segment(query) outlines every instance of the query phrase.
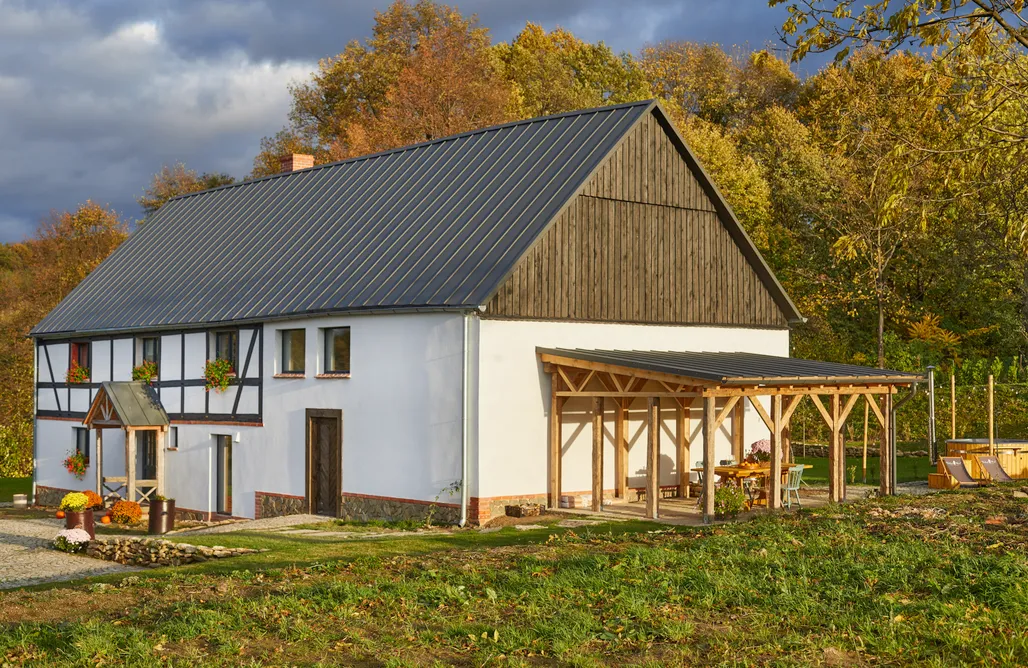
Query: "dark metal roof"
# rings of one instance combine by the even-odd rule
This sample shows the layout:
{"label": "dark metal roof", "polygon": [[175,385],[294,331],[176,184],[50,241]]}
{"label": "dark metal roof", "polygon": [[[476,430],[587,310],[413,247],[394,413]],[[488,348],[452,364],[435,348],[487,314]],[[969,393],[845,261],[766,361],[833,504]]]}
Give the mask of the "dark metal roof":
{"label": "dark metal roof", "polygon": [[123,425],[129,427],[148,427],[165,426],[169,424],[169,419],[154,389],[148,384],[138,381],[108,381],[102,383],[102,388],[109,398]]}
{"label": "dark metal roof", "polygon": [[537,348],[539,355],[549,355],[634,369],[664,373],[726,385],[762,385],[807,384],[840,385],[885,382],[896,384],[912,383],[924,377],[918,374],[846,364],[739,352],[700,352],[566,349],[558,348]]}
{"label": "dark metal roof", "polygon": [[210,190],[170,200],[33,329],[32,335],[154,328],[349,311],[424,308],[474,308],[486,302],[530,246],[620,140],[655,103],[647,101],[512,123],[368,156]]}

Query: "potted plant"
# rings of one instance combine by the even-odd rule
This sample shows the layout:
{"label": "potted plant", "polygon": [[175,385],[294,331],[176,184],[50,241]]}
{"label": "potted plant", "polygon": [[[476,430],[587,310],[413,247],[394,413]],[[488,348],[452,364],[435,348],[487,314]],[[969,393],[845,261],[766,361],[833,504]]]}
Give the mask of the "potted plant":
{"label": "potted plant", "polygon": [[77,451],[71,454],[62,462],[67,471],[80,480],[84,479],[87,469],[87,462],[84,455]]}
{"label": "potted plant", "polygon": [[71,529],[79,528],[87,532],[91,539],[95,538],[94,516],[93,511],[89,506],[89,501],[87,495],[77,492],[71,492],[63,497],[59,508],[65,512],[65,528]]}
{"label": "potted plant", "polygon": [[104,501],[102,497],[94,491],[88,489],[81,492],[87,497],[87,507],[95,511],[101,511],[105,509]]}
{"label": "potted plant", "polygon": [[229,387],[231,378],[235,373],[229,360],[223,359],[207,360],[204,371],[205,388],[208,392],[213,389],[219,392],[224,392]]}
{"label": "potted plant", "polygon": [[716,519],[735,519],[745,506],[745,496],[742,489],[734,485],[723,485],[715,490],[714,499],[715,515]]}
{"label": "potted plant", "polygon": [[66,382],[78,384],[79,383],[87,383],[90,379],[90,368],[81,366],[73,359],[66,373]]}
{"label": "potted plant", "polygon": [[149,508],[148,533],[152,535],[159,535],[167,533],[174,529],[175,511],[175,499],[157,495],[150,504]]}
{"label": "potted plant", "polygon": [[53,548],[70,553],[79,553],[85,550],[92,538],[89,533],[81,529],[74,528],[60,531],[58,535],[53,542]]}
{"label": "potted plant", "polygon": [[133,381],[140,381],[151,385],[158,375],[158,368],[155,362],[146,360],[133,368],[132,375]]}

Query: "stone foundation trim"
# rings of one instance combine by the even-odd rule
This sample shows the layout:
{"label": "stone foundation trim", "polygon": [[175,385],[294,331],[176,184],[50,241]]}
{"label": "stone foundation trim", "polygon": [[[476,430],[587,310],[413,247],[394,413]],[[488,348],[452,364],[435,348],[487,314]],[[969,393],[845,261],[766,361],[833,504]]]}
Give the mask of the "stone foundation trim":
{"label": "stone foundation trim", "polygon": [[458,504],[343,492],[341,502],[341,515],[343,519],[363,521],[380,519],[390,521],[398,521],[409,520],[426,521],[431,514],[432,523],[445,524],[455,524],[459,522],[460,512],[460,505]]}
{"label": "stone foundation trim", "polygon": [[73,492],[81,492],[82,489],[76,490],[57,488],[40,485],[35,485],[35,495],[33,501],[34,505],[46,507],[58,507],[61,501],[66,494]]}
{"label": "stone foundation trim", "polygon": [[306,514],[310,505],[305,497],[278,493],[255,491],[255,519],[301,514]]}

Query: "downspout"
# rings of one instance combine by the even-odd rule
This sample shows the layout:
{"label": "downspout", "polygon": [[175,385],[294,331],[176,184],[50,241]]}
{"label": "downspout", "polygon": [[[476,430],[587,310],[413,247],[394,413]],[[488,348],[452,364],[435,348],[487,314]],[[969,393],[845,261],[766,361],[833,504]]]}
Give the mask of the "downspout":
{"label": "downspout", "polygon": [[468,417],[470,401],[470,351],[469,347],[470,337],[471,312],[467,311],[463,313],[462,357],[462,419],[461,452],[461,498],[459,527],[467,526],[468,518],[469,492],[469,421]]}
{"label": "downspout", "polygon": [[890,495],[895,495],[897,479],[896,470],[897,458],[896,435],[896,415],[898,410],[916,396],[918,389],[918,383],[915,382],[911,385],[909,393],[898,402],[893,402],[892,408],[889,418],[889,438],[892,446],[890,456],[891,460],[889,485]]}

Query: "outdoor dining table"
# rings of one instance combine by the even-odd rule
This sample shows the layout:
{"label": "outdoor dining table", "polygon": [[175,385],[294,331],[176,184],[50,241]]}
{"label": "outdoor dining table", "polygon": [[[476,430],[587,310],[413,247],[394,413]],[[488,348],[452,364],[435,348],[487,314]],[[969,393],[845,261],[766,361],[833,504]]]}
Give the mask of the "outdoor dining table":
{"label": "outdoor dining table", "polygon": [[[765,478],[769,476],[771,471],[770,461],[753,466],[744,466],[740,464],[714,466],[714,472],[722,482],[731,482],[741,487],[743,480],[754,477]],[[766,487],[760,490],[762,496],[748,498],[747,507],[751,508],[761,497],[766,504]],[[789,468],[797,465],[794,463],[782,462],[782,477],[787,476]],[[703,473],[703,467],[695,467],[692,471]],[[811,469],[811,464],[802,465],[804,469]]]}

